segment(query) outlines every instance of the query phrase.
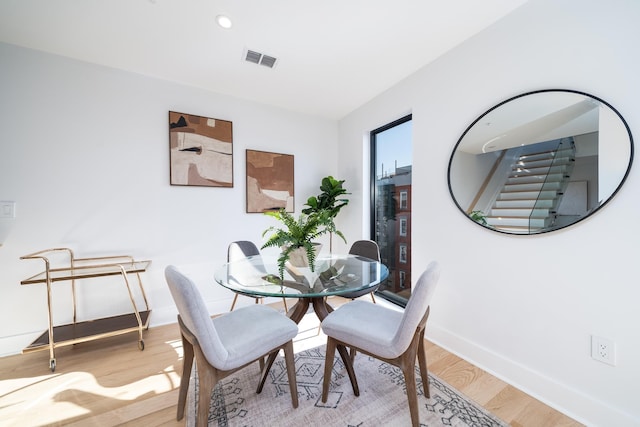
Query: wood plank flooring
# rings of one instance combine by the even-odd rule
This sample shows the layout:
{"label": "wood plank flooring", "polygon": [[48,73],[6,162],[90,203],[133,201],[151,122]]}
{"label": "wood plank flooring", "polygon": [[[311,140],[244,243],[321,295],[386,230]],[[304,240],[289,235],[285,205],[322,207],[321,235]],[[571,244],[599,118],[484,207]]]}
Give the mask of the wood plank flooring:
{"label": "wood plank flooring", "polygon": [[[0,358],[0,426],[42,426],[46,425],[85,426],[184,426],[184,421],[176,421],[177,394],[180,378],[182,347],[177,324],[153,327],[145,332],[145,350],[141,352],[137,345],[137,335],[134,333],[56,349],[57,368],[53,374],[49,369],[48,351],[37,352]],[[429,370],[512,426],[580,426],[580,424],[445,350],[427,341],[427,358]],[[305,322],[306,333],[316,333],[317,323],[312,319]],[[338,298],[332,298],[331,304],[335,306],[343,302]]]}

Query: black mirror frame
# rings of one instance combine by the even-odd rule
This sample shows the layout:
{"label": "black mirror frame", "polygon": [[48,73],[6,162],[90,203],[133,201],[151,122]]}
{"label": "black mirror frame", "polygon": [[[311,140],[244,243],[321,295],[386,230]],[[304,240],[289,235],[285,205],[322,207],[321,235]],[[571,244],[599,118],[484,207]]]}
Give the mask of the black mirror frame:
{"label": "black mirror frame", "polygon": [[[453,149],[449,162],[447,172],[447,179],[449,191],[452,199],[459,210],[471,221],[484,228],[494,232],[510,235],[519,236],[529,236],[543,234],[563,229],[574,225],[590,217],[600,210],[611,201],[622,187],[626,180],[630,172],[633,163],[634,153],[634,148],[633,137],[629,125],[621,114],[612,105],[600,98],[585,92],[568,89],[544,89],[527,92],[507,99],[497,104],[486,111],[477,118],[467,127],[458,140]],[[609,195],[607,199],[585,216],[569,224],[559,227],[532,233],[514,233],[494,228],[486,224],[483,224],[471,218],[458,202],[454,194],[451,183],[451,170],[454,157],[459,146],[469,131],[488,114],[510,102],[526,96],[549,92],[560,92],[571,93],[591,98],[610,108],[622,122],[626,130],[629,137],[630,150],[629,155],[629,162],[624,175],[615,190]]]}

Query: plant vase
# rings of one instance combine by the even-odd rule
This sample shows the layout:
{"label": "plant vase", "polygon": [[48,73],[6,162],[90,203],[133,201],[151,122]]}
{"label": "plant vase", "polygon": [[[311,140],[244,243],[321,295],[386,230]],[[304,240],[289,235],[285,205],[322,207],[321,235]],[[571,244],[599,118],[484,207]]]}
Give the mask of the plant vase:
{"label": "plant vase", "polygon": [[[299,247],[290,252],[288,258],[288,263],[295,267],[299,268],[310,267],[314,267],[310,264],[305,248],[303,247]],[[318,243],[312,243],[314,248],[314,252],[316,257],[317,258],[322,248],[322,244]]]}

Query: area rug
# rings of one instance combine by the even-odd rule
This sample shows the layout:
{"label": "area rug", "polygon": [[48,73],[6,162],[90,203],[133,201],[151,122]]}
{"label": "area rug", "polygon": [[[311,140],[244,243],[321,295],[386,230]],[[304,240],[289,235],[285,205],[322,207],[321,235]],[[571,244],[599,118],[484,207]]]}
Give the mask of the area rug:
{"label": "area rug", "polygon": [[[360,396],[355,398],[342,360],[336,355],[328,400],[324,404],[321,399],[325,354],[325,346],[299,351],[295,356],[299,401],[299,408],[293,409],[291,402],[284,358],[279,356],[274,363],[261,395],[255,392],[260,374],[257,362],[222,381],[212,392],[208,426],[363,426],[396,426],[411,425],[410,416],[402,372],[397,368],[362,354],[356,356],[354,367],[360,390]],[[425,398],[418,368],[416,367],[420,421],[422,426],[503,426],[507,425],[464,396],[433,374],[429,374],[431,398]],[[191,378],[186,410],[187,426],[194,426],[196,417],[197,381]]]}

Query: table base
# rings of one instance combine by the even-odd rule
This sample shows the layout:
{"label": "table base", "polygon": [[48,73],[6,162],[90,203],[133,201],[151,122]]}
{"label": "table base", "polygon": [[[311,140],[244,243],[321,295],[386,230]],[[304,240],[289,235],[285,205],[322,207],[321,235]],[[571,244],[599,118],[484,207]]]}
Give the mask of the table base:
{"label": "table base", "polygon": [[[299,298],[295,305],[287,312],[287,316],[293,320],[298,325],[307,312],[310,304],[312,304],[314,310],[321,323],[333,309],[326,301],[324,297],[314,297],[310,298]],[[337,349],[349,376],[355,396],[359,396],[359,389],[356,381],[351,358],[345,346],[338,344]],[[267,378],[269,371],[277,356],[277,351],[270,354],[263,367],[261,362],[262,373],[260,382],[258,386],[258,390],[262,390]]]}

